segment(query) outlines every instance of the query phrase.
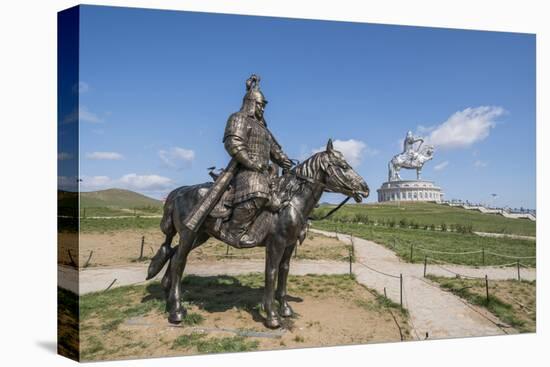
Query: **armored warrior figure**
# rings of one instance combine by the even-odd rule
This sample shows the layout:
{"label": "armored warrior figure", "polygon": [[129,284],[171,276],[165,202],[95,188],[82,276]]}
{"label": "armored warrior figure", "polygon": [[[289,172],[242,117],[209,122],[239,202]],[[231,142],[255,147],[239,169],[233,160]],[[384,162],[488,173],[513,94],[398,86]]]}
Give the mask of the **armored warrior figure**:
{"label": "armored warrior figure", "polygon": [[423,138],[419,137],[415,137],[411,131],[408,131],[403,143],[403,153],[411,162],[416,160],[418,155],[417,150],[414,145],[415,143],[419,142],[423,143],[424,142]]}
{"label": "armored warrior figure", "polygon": [[274,211],[278,210],[278,203],[271,190],[270,159],[285,170],[292,168],[292,163],[268,129],[263,115],[267,101],[259,88],[260,76],[252,75],[246,82],[247,91],[244,97],[241,109],[229,117],[225,130],[223,141],[226,150],[239,164],[238,171],[233,179],[234,193],[232,218],[225,234],[229,242],[234,243],[236,247],[246,248],[256,246],[255,239],[246,233],[249,227],[262,209],[268,209]]}

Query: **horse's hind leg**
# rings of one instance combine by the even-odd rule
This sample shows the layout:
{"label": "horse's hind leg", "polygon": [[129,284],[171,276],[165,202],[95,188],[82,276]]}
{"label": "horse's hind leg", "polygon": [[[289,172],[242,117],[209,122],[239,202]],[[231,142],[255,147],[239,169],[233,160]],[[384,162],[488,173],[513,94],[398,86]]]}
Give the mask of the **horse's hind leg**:
{"label": "horse's hind leg", "polygon": [[179,245],[175,248],[175,252],[170,259],[169,274],[169,282],[170,286],[168,294],[166,309],[169,313],[168,319],[170,323],[178,324],[181,323],[186,313],[186,309],[182,306],[181,297],[181,281],[188,255],[192,248],[195,240],[196,234],[184,228],[180,235]]}
{"label": "horse's hind leg", "polygon": [[[165,273],[161,281],[161,285],[163,288],[167,296],[169,292],[171,284],[170,282],[170,278],[171,266],[172,260],[170,259]],[[207,233],[203,232],[197,235],[193,244],[191,250],[196,248],[203,244],[203,243],[207,241],[210,236]],[[178,245],[172,250],[174,254],[178,251],[179,245]]]}
{"label": "horse's hind leg", "polygon": [[293,311],[286,299],[287,291],[287,283],[290,266],[290,261],[295,248],[296,244],[285,248],[282,259],[279,266],[277,286],[275,298],[279,303],[279,314],[284,317],[289,317],[293,315]]}

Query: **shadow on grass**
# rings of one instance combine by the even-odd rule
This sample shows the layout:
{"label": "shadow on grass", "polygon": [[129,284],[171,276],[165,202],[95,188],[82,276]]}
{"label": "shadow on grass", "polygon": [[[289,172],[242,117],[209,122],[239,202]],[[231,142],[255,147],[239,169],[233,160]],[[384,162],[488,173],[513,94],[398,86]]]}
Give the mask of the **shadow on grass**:
{"label": "shadow on grass", "polygon": [[[263,274],[251,274],[249,275],[241,275],[237,278],[229,275],[203,276],[188,275],[182,280],[183,301],[196,305],[201,309],[210,313],[224,312],[233,309],[243,310],[251,315],[254,321],[263,323],[265,319],[261,311],[261,306],[264,290],[264,285]],[[152,300],[165,301],[165,294],[164,290],[160,284],[156,282],[149,284],[146,288],[147,295],[142,299],[142,303],[147,302]],[[287,296],[287,300],[293,302],[302,302],[303,298],[292,296]]]}

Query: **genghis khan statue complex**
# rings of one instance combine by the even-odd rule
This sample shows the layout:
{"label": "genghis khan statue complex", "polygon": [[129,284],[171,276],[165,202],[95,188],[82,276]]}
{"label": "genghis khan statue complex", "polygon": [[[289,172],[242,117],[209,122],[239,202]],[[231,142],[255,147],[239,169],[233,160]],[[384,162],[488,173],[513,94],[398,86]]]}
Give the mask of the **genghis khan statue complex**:
{"label": "genghis khan statue complex", "polygon": [[[411,131],[408,131],[403,143],[403,151],[392,158],[388,165],[388,180],[382,184],[381,188],[377,190],[379,202],[394,201],[422,201],[441,202],[443,198],[443,194],[440,187],[435,186],[434,182],[421,179],[422,169],[425,163],[433,159],[434,151],[434,147],[430,145],[423,145],[424,141],[423,137],[415,137]],[[401,168],[416,170],[416,180],[403,180],[400,175]]]}

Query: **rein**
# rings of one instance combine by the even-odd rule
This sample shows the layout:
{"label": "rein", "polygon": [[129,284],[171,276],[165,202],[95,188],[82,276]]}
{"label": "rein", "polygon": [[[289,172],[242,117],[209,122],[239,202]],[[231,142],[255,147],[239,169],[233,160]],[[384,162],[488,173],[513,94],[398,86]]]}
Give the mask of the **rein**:
{"label": "rein", "polygon": [[317,221],[326,219],[338,210],[345,204],[348,202],[351,197],[349,196],[347,196],[338,206],[334,208],[321,218],[315,219],[311,217],[308,218],[308,220]]}

